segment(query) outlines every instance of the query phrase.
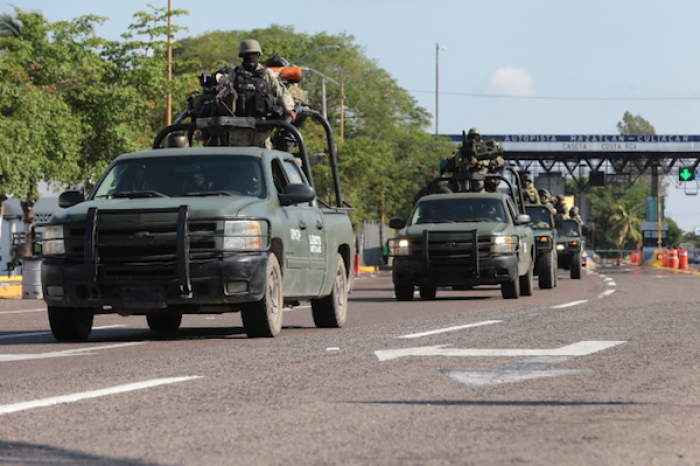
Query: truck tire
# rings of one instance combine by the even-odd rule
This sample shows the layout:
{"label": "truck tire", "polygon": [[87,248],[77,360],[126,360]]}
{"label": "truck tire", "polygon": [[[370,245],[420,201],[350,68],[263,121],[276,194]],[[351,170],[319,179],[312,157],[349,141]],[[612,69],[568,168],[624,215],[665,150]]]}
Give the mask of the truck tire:
{"label": "truck tire", "polygon": [[531,264],[526,275],[519,277],[520,283],[520,292],[521,296],[532,296],[534,287],[533,276],[533,272],[534,264]]}
{"label": "truck tire", "polygon": [[552,253],[551,251],[546,254],[541,255],[539,263],[539,289],[552,289],[554,286],[554,266],[552,258]]}
{"label": "truck tire", "polygon": [[394,287],[397,301],[412,301],[414,296],[414,287],[412,284],[408,285],[404,284],[395,284]]}
{"label": "truck tire", "polygon": [[520,295],[520,277],[516,276],[511,280],[507,282],[503,282],[501,285],[501,291],[503,299],[518,299]]}
{"label": "truck tire", "polygon": [[341,255],[339,253],[337,257],[334,283],[331,290],[331,294],[323,298],[311,300],[313,320],[317,328],[340,328],[344,326],[346,320],[348,299],[347,292],[347,277],[345,263]]}
{"label": "truck tire", "polygon": [[271,253],[268,256],[266,274],[265,292],[263,298],[259,301],[245,305],[242,311],[242,318],[244,329],[247,335],[252,338],[267,337],[273,337],[279,334],[282,326],[283,312],[284,305],[283,300],[282,278],[279,262],[275,254]]}
{"label": "truck tire", "polygon": [[48,314],[50,326],[53,336],[59,341],[83,341],[87,340],[91,332],[94,318],[93,310],[91,309],[64,307],[48,306]]}
{"label": "truck tire", "polygon": [[158,315],[156,314],[148,314],[146,317],[149,328],[155,332],[172,332],[178,330],[181,324],[182,318],[181,314]]}
{"label": "truck tire", "polygon": [[419,286],[419,291],[421,299],[430,300],[431,300],[435,299],[436,295],[436,287],[432,286]]}
{"label": "truck tire", "polygon": [[582,262],[581,253],[577,253],[572,256],[570,267],[570,279],[581,279],[582,273]]}

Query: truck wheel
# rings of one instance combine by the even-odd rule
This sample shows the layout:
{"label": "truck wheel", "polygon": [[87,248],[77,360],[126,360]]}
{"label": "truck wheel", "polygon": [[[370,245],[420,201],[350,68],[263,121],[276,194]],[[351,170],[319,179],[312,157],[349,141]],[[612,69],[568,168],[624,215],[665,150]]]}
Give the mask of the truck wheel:
{"label": "truck wheel", "polygon": [[581,253],[577,253],[572,257],[570,266],[570,279],[581,279],[582,271],[582,266]]}
{"label": "truck wheel", "polygon": [[507,282],[503,282],[501,286],[502,297],[505,299],[515,299],[519,298],[520,294],[520,277],[516,276],[511,280]]}
{"label": "truck wheel", "polygon": [[435,299],[436,295],[436,287],[430,286],[420,286],[419,289],[420,296],[422,299],[431,300]]}
{"label": "truck wheel", "polygon": [[170,315],[162,315],[148,314],[146,317],[149,328],[153,331],[158,332],[170,332],[178,330],[181,324],[182,318],[182,314]]}
{"label": "truck wheel", "polygon": [[526,275],[519,277],[520,283],[520,294],[523,296],[532,296],[534,287],[533,278],[533,266],[535,265],[531,264]]}
{"label": "truck wheel", "polygon": [[247,335],[252,338],[265,337],[274,337],[280,333],[282,325],[283,311],[283,300],[282,277],[279,262],[275,254],[271,253],[268,256],[266,275],[265,293],[263,297],[260,301],[247,304],[242,311],[242,318],[244,329]]}
{"label": "truck wheel", "polygon": [[539,289],[552,289],[554,286],[554,273],[552,257],[552,253],[550,252],[541,256],[540,255],[539,268]]}
{"label": "truck wheel", "polygon": [[414,296],[414,286],[411,284],[407,285],[403,284],[394,284],[395,292],[397,301],[412,301]]}
{"label": "truck wheel", "polygon": [[347,277],[345,263],[341,255],[338,253],[335,275],[335,280],[331,290],[331,294],[323,298],[311,300],[313,319],[317,328],[340,328],[344,326],[346,320],[348,299],[347,292]]}
{"label": "truck wheel", "polygon": [[59,341],[83,341],[87,340],[91,332],[94,318],[93,310],[80,308],[62,307],[48,306],[48,314],[50,326],[53,336]]}

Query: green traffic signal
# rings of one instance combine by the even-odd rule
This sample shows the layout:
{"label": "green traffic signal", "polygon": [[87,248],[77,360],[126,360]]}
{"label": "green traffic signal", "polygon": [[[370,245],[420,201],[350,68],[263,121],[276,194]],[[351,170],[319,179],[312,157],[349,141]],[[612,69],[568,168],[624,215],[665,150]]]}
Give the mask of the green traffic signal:
{"label": "green traffic signal", "polygon": [[679,172],[679,180],[682,181],[690,181],[694,179],[694,175],[693,171],[689,168],[682,168]]}

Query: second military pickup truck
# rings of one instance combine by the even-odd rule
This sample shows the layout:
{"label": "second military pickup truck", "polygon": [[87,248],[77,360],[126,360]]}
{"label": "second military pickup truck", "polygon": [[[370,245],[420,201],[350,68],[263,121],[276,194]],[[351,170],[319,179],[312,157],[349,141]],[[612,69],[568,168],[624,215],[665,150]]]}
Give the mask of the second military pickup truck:
{"label": "second military pickup truck", "polygon": [[506,183],[508,193],[468,192],[429,195],[419,198],[407,222],[401,218],[391,219],[390,226],[400,231],[389,243],[390,254],[393,258],[392,274],[396,298],[400,301],[413,300],[416,285],[422,299],[435,299],[438,286],[451,286],[456,289],[466,289],[480,285],[500,285],[503,299],[516,299],[521,295],[531,295],[533,291],[533,272],[535,257],[534,237],[530,226],[530,218],[523,210],[524,203],[520,190],[504,177],[493,175],[474,175],[464,173],[448,178],[438,178],[432,182],[446,181],[460,182],[460,177],[482,181],[486,178],[496,178]]}
{"label": "second military pickup truck", "polygon": [[[95,314],[145,315],[152,331],[175,331],[180,327],[183,314],[218,314],[241,311],[244,330],[251,337],[274,337],[280,332],[284,307],[309,298],[316,327],[343,327],[347,314],[347,296],[353,282],[354,235],[340,188],[334,144],[328,123],[317,112],[305,111],[302,116],[315,118],[326,127],[330,162],[335,183],[336,206],[326,205],[316,198],[306,145],[296,126],[283,121],[263,121],[230,117],[213,117],[165,128],[154,141],[154,149],[120,156],[113,161],[86,199],[80,191],[67,191],[59,197],[60,210],[52,217],[43,237],[42,288],[52,332],[58,341],[88,339]],[[252,128],[278,128],[294,136],[299,149],[296,154],[256,147],[205,147],[159,148],[166,135],[174,131],[187,131],[191,139],[193,131],[239,127],[244,124]]]}

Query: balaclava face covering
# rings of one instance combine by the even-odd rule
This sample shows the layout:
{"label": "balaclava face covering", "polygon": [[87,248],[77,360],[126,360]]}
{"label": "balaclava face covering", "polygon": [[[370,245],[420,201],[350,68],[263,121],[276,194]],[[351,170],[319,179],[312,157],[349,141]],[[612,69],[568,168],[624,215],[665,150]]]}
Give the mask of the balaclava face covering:
{"label": "balaclava face covering", "polygon": [[243,55],[243,67],[246,71],[251,72],[255,71],[259,63],[259,54],[255,53],[248,53]]}

